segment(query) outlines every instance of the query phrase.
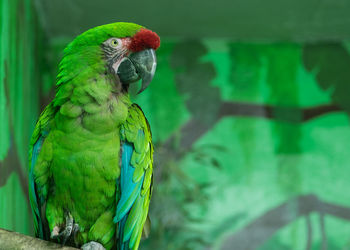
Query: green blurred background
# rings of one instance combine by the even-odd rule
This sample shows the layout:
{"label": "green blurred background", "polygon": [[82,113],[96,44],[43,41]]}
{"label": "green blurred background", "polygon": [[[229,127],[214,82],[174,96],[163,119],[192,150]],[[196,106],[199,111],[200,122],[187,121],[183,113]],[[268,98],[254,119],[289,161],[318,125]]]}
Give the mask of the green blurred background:
{"label": "green blurred background", "polygon": [[275,0],[189,1],[43,0],[0,0],[0,227],[33,235],[32,217],[27,196],[27,155],[29,139],[37,118],[45,105],[53,98],[56,72],[63,48],[78,34],[94,26],[117,21],[129,21],[141,24],[157,32],[163,41],[157,53],[158,66],[155,78],[148,90],[133,98],[143,109],[151,124],[155,146],[155,180],[151,211],[152,231],[150,237],[141,243],[141,249],[226,249],[249,250],[350,249],[350,156],[348,152],[350,144],[350,42],[350,2],[346,0]]}

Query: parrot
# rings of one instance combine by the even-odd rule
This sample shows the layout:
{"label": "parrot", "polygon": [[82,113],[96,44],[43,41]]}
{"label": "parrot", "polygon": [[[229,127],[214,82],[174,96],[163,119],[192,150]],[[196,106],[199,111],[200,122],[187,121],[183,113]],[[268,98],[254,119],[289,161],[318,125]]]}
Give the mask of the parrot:
{"label": "parrot", "polygon": [[152,80],[155,74],[157,63],[155,52],[160,45],[160,38],[156,33],[138,24],[123,22],[117,22],[94,27],[82,33],[66,46],[59,64],[56,80],[56,93],[53,99],[45,108],[39,117],[30,141],[28,174],[29,178],[29,199],[33,213],[35,234],[38,238],[80,248],[86,250],[106,249],[137,250],[140,243],[141,236],[149,234],[150,226],[148,214],[153,185],[153,147],[150,126],[141,108],[130,100],[129,85],[141,81],[140,93],[145,90]]}

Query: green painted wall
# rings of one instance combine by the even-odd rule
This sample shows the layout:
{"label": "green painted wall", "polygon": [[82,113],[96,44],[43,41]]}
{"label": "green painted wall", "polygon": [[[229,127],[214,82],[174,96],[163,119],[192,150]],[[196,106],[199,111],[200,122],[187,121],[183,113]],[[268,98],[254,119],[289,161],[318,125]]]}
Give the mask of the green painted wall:
{"label": "green painted wall", "polygon": [[[263,43],[235,42],[229,39],[214,38],[189,39],[177,38],[169,39],[165,37],[157,53],[158,65],[156,76],[147,91],[133,98],[143,109],[152,127],[155,145],[155,185],[151,208],[152,231],[150,237],[142,242],[141,249],[257,249],[261,250],[338,249],[350,249],[350,195],[347,191],[350,187],[350,158],[347,151],[350,139],[349,113],[350,109],[350,55],[349,44],[343,42],[321,43],[267,42]],[[28,140],[40,110],[49,102],[53,92],[54,75],[63,48],[72,38],[64,39],[52,36],[47,45],[37,17],[38,13],[29,0],[1,0],[0,52],[0,226],[32,235],[32,224],[27,197],[26,160]]]}

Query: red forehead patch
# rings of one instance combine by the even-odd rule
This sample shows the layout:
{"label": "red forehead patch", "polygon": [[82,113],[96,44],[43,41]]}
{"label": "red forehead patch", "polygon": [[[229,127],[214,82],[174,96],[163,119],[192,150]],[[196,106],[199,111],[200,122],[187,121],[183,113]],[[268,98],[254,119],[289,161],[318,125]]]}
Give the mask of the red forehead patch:
{"label": "red forehead patch", "polygon": [[132,40],[129,46],[129,49],[134,52],[140,51],[146,49],[151,48],[155,50],[160,46],[160,39],[158,35],[150,30],[143,28],[132,37]]}

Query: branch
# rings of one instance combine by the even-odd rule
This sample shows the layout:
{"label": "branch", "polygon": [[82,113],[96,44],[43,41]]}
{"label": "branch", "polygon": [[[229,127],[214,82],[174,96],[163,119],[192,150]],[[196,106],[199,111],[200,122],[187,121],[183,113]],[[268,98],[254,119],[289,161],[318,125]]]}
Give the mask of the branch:
{"label": "branch", "polygon": [[[29,204],[28,185],[28,181],[27,176],[21,165],[16,149],[14,144],[12,144],[5,158],[2,162],[0,160],[0,167],[1,171],[0,180],[0,187],[4,186],[5,185],[7,181],[9,176],[14,172],[18,175],[19,181],[19,182],[24,193],[24,197],[26,198],[28,206],[30,203]],[[11,139],[12,143],[14,141],[12,136],[11,135]],[[31,211],[29,206],[29,211]]]}
{"label": "branch", "polygon": [[[13,172],[17,172],[21,186],[25,196],[27,200],[27,204],[29,205],[28,184],[25,171],[22,167],[16,150],[15,141],[13,137],[14,133],[13,119],[11,115],[9,115],[9,120],[10,136],[11,134],[10,141],[12,144],[2,164],[0,160],[0,167],[2,170],[3,174],[0,175],[0,187],[6,184],[8,177]],[[10,105],[10,96],[8,76],[9,76],[9,68],[8,63],[5,59],[4,65],[5,69],[5,75],[4,82],[6,101],[5,109],[7,109],[9,114],[12,114],[13,112]],[[29,210],[30,212],[30,207]]]}
{"label": "branch", "polygon": [[322,212],[321,211],[319,216],[320,221],[321,237],[322,241],[321,250],[327,250],[327,236],[325,226],[325,214]]}
{"label": "branch", "polygon": [[236,102],[223,102],[221,105],[218,113],[210,123],[204,123],[201,121],[193,118],[180,128],[180,139],[177,147],[179,150],[174,149],[174,145],[176,141],[176,135],[171,136],[164,144],[157,147],[159,149],[164,147],[165,159],[171,156],[178,157],[184,152],[188,151],[196,141],[216,124],[220,120],[225,117],[234,116],[250,117],[270,119],[275,119],[276,121],[280,121],[294,123],[306,122],[319,116],[332,112],[342,111],[341,108],[333,104],[310,107],[306,108],[284,107]]}
{"label": "branch", "polygon": [[310,250],[312,246],[312,225],[310,215],[306,215],[306,219],[307,233],[307,239],[306,250]]}
{"label": "branch", "polygon": [[[242,250],[255,249],[260,246],[265,242],[276,232],[281,228],[294,221],[300,217],[308,215],[312,212],[317,212],[321,214],[326,214],[350,221],[350,208],[329,203],[319,200],[317,196],[313,195],[303,195],[295,198],[291,199],[277,207],[267,212],[253,221],[238,232],[225,240],[221,247],[221,249],[240,249]],[[323,249],[326,249],[323,244]]]}
{"label": "branch", "polygon": [[343,111],[339,106],[333,104],[316,106],[312,107],[304,108],[286,107],[280,106],[265,105],[245,103],[235,102],[223,102],[221,106],[220,113],[219,117],[233,116],[256,117],[270,119],[274,119],[278,120],[292,123],[305,122],[322,115],[331,112]]}
{"label": "branch", "polygon": [[4,230],[5,229],[0,229],[0,249],[3,250],[17,249],[40,250],[52,249],[69,250],[75,250],[78,248],[66,247],[62,247],[61,245],[51,242],[45,241],[40,239],[25,235],[15,232]]}

